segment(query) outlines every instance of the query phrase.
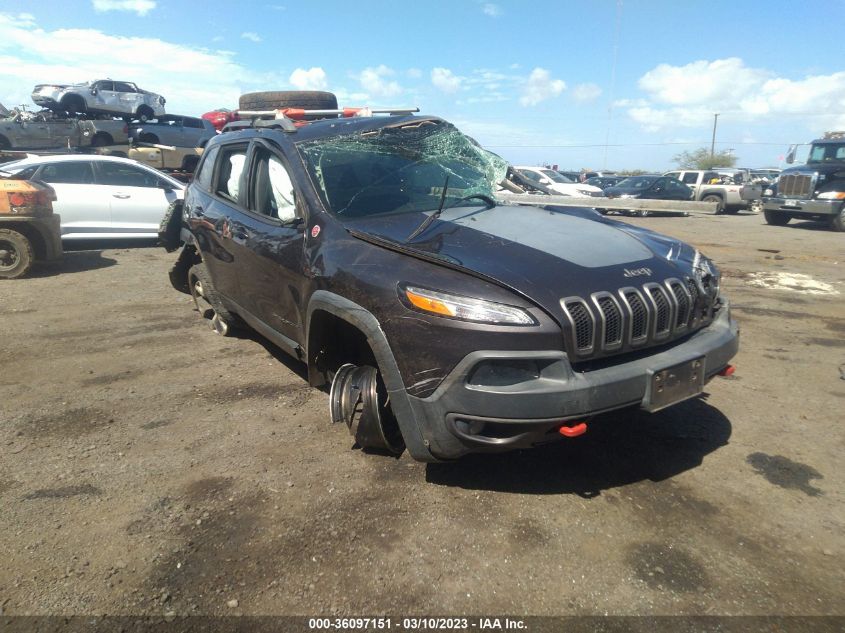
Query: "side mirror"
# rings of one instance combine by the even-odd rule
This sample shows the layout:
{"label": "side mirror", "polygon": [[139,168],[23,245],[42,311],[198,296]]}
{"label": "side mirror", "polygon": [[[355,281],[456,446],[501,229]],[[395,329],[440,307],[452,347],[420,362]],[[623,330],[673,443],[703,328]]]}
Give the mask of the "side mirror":
{"label": "side mirror", "polygon": [[89,90],[91,95],[96,95],[98,92],[99,91],[95,88],[93,88]]}
{"label": "side mirror", "polygon": [[792,164],[794,163],[798,146],[796,145],[790,145],[785,158],[785,162],[788,164]]}

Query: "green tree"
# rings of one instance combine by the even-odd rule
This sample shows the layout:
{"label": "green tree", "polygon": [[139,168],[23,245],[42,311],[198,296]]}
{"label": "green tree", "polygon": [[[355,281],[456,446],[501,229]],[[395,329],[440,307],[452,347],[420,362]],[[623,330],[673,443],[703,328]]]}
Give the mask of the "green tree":
{"label": "green tree", "polygon": [[739,159],[730,152],[716,152],[711,156],[709,149],[704,147],[691,151],[686,151],[676,155],[673,159],[681,169],[711,169],[715,167],[734,167]]}

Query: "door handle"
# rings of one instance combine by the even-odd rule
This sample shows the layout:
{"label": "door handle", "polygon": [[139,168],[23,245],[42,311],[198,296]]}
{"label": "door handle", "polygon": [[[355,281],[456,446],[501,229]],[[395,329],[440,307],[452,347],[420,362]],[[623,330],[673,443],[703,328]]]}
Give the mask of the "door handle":
{"label": "door handle", "polygon": [[129,194],[127,194],[116,193],[112,195],[114,196],[113,197],[120,199],[127,199],[131,197]]}

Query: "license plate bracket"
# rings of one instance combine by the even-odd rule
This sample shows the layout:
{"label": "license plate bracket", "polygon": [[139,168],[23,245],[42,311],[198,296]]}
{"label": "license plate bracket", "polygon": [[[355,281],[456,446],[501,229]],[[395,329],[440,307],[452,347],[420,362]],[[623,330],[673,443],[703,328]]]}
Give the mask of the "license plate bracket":
{"label": "license plate bracket", "polygon": [[697,395],[703,392],[704,382],[705,358],[701,356],[669,367],[664,369],[648,371],[648,384],[642,407],[650,412],[655,412],[672,405]]}

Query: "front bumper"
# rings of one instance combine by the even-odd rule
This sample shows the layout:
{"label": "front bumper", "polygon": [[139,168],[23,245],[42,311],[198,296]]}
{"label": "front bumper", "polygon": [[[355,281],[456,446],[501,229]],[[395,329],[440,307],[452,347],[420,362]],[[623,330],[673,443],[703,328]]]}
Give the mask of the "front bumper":
{"label": "front bumper", "polygon": [[[439,459],[452,459],[468,453],[500,451],[533,446],[560,439],[557,429],[565,422],[629,406],[643,406],[652,373],[704,356],[704,378],[709,379],[725,368],[738,350],[739,330],[726,303],[711,324],[681,341],[642,352],[634,359],[583,371],[574,370],[564,352],[556,350],[529,352],[497,351],[477,351],[466,356],[428,398],[409,397],[414,416],[421,426],[423,438],[433,456]],[[512,380],[521,371],[528,371],[533,377],[516,383]],[[488,369],[496,366],[509,368],[510,376],[493,373]]]}
{"label": "front bumper", "polygon": [[843,203],[842,200],[795,199],[789,199],[777,197],[763,198],[763,209],[770,211],[787,212],[794,215],[817,216],[832,216],[839,213]]}

